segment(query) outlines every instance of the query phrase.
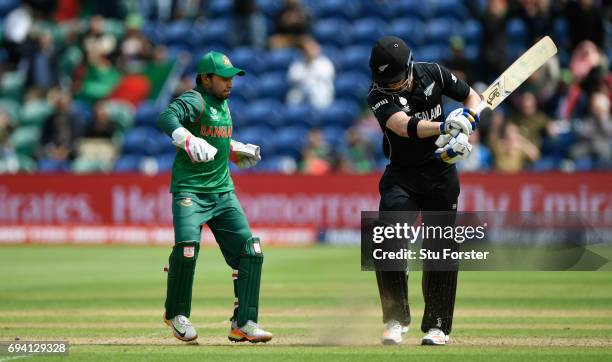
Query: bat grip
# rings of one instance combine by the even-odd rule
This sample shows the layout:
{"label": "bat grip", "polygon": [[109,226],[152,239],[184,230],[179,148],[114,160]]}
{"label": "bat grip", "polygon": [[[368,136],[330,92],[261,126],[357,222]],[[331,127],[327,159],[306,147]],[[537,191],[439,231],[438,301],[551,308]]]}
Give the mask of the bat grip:
{"label": "bat grip", "polygon": [[481,100],[481,101],[476,107],[474,110],[477,114],[480,114],[487,106],[486,102],[483,100]]}

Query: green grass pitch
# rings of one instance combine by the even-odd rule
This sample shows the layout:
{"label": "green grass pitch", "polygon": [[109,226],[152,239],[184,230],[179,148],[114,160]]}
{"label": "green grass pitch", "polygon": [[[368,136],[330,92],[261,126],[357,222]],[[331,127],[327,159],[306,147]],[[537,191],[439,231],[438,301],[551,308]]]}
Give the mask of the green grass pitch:
{"label": "green grass pitch", "polygon": [[[231,271],[224,263],[217,247],[202,248],[198,262],[191,319],[199,331],[198,345],[186,345],[174,339],[162,320],[166,275],[162,271],[170,249],[166,247],[108,246],[1,246],[0,251],[0,340],[66,340],[71,342],[69,360],[108,361],[154,360],[167,361],[203,360],[282,361],[295,360],[368,361],[400,359],[414,361],[501,360],[540,361],[595,361],[612,360],[612,272],[462,272],[460,277],[451,345],[440,347],[423,347],[418,345],[423,304],[420,288],[420,272],[410,274],[410,299],[413,315],[413,322],[404,344],[396,347],[378,345],[381,331],[380,309],[374,276],[371,272],[360,272],[359,249],[316,246],[299,248],[266,248],[260,309],[260,323],[275,334],[275,340],[265,345],[233,345],[226,339],[233,300]],[[35,360],[63,360],[67,357],[39,357]],[[0,356],[0,362],[11,357]]]}

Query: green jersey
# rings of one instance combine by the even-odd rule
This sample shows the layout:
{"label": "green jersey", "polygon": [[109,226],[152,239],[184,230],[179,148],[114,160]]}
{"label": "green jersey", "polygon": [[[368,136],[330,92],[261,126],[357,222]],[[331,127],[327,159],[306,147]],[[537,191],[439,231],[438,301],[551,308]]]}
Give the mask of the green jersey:
{"label": "green jersey", "polygon": [[170,192],[219,193],[230,191],[234,189],[228,165],[232,132],[232,122],[227,100],[221,100],[207,93],[199,84],[193,89],[185,92],[171,102],[169,106],[160,114],[157,123],[162,130],[170,136],[176,128],[183,127],[190,131],[194,136],[202,138],[218,150],[213,161],[193,164],[185,151],[178,149],[173,165]]}

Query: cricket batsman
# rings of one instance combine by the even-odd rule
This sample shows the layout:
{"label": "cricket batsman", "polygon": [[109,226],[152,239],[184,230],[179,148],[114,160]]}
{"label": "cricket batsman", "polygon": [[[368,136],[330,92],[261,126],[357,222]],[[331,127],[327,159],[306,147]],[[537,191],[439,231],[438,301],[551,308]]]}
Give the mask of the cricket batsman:
{"label": "cricket batsman", "polygon": [[158,125],[172,140],[177,149],[172,171],[171,183],[173,223],[175,242],[169,258],[169,263],[164,321],[172,330],[175,337],[183,341],[197,340],[197,332],[189,319],[191,310],[192,288],[196,263],[199,254],[202,225],[207,223],[219,245],[227,264],[232,268],[235,298],[229,340],[235,342],[266,342],[272,339],[272,334],[264,330],[257,324],[260,284],[263,256],[260,239],[253,236],[244,213],[236,196],[228,165],[230,160],[240,167],[252,167],[261,159],[259,147],[251,144],[243,144],[232,139],[232,121],[227,101],[232,87],[232,80],[235,75],[243,76],[246,72],[233,66],[228,57],[221,53],[212,51],[205,54],[197,63],[196,87],[185,92],[171,102],[158,118]]}
{"label": "cricket batsman", "polygon": [[[368,97],[368,103],[378,121],[383,133],[383,147],[385,155],[390,161],[379,183],[380,200],[379,211],[445,211],[443,224],[454,225],[460,187],[455,163],[467,157],[472,150],[467,137],[475,131],[479,120],[478,116],[473,110],[480,101],[480,96],[469,86],[444,67],[435,63],[419,63],[413,61],[412,53],[403,40],[393,36],[384,36],[375,43],[371,50],[370,65],[372,84]],[[422,283],[425,306],[421,329],[425,335],[420,343],[424,345],[443,345],[448,343],[451,330],[456,292],[458,269],[441,271],[427,270],[424,264]],[[411,321],[408,302],[407,269],[402,271],[376,271],[376,275],[385,326],[382,340],[382,344],[399,344]],[[455,110],[445,119],[442,102],[443,94],[461,103],[466,107]],[[440,219],[432,220],[424,213],[423,220],[424,224],[440,223]]]}

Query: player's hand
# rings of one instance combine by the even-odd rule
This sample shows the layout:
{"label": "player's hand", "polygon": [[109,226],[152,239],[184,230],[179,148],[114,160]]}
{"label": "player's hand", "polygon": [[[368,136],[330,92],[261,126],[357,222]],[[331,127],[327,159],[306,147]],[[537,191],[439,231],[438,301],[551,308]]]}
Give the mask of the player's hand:
{"label": "player's hand", "polygon": [[188,155],[191,161],[196,163],[203,162],[208,162],[213,160],[217,152],[217,149],[201,138],[193,136],[189,131],[182,127],[173,132],[172,136],[174,145],[183,149]]}
{"label": "player's hand", "polygon": [[453,164],[459,161],[466,159],[470,154],[472,150],[472,146],[468,140],[468,136],[460,132],[457,136],[451,137],[447,144],[443,147],[438,148],[435,152],[435,157],[447,163]]}
{"label": "player's hand", "polygon": [[232,140],[230,146],[230,160],[240,168],[247,168],[255,166],[261,159],[260,151],[260,147],[256,145],[250,144],[244,144],[240,142]]}
{"label": "player's hand", "polygon": [[463,133],[469,135],[476,130],[479,122],[479,117],[477,113],[467,108],[459,108],[454,110],[449,114],[444,122],[440,126],[440,131],[441,135],[448,134],[455,136],[460,133]]}

